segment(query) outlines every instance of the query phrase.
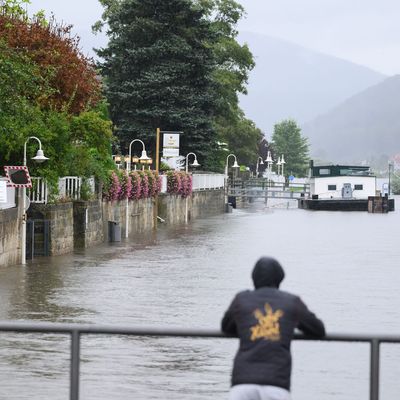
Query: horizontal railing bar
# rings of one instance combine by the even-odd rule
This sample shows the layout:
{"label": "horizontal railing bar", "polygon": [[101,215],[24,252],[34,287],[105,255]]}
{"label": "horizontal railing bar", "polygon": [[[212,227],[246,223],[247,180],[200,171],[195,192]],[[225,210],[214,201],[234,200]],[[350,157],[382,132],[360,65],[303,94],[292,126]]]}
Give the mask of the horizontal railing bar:
{"label": "horizontal railing bar", "polygon": [[[33,323],[13,321],[0,321],[0,332],[20,332],[43,333],[54,333],[69,334],[74,331],[83,334],[113,334],[143,336],[158,336],[181,337],[223,338],[229,338],[229,336],[217,330],[189,329],[160,327],[156,328],[150,327],[141,327],[106,325],[75,324],[57,323],[45,323],[43,322]],[[324,338],[320,339],[302,335],[303,334],[295,334],[293,339],[300,340],[314,340],[343,342],[366,342],[377,341],[381,343],[400,343],[400,336],[390,335],[382,335],[338,334],[329,334]]]}

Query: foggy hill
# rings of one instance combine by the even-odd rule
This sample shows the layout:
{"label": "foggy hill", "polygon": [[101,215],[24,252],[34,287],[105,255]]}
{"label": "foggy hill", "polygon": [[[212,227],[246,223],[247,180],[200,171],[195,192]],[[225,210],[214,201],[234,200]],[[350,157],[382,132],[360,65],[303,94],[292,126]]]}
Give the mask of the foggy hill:
{"label": "foggy hill", "polygon": [[256,66],[249,76],[248,96],[241,96],[240,103],[247,116],[251,119],[267,134],[267,139],[271,136],[274,124],[285,118],[293,118],[300,124],[310,120],[327,111],[351,96],[383,80],[385,76],[368,68],[330,56],[309,50],[297,45],[281,40],[258,34],[244,32],[240,34],[239,41],[248,44],[255,58]]}
{"label": "foggy hill", "polygon": [[309,137],[312,148],[312,153],[316,156],[333,161],[360,161],[378,157],[385,154],[390,156],[400,152],[400,74],[385,80],[381,83],[373,86],[350,98],[329,112],[303,125],[303,134]]}

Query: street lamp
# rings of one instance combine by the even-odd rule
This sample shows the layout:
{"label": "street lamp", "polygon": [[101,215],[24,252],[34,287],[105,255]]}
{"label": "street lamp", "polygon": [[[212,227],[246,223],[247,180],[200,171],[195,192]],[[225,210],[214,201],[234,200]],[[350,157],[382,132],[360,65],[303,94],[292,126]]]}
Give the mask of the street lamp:
{"label": "street lamp", "polygon": [[[26,189],[24,186],[22,189],[22,235],[21,256],[21,262],[24,266],[26,263],[26,229],[27,217],[25,207],[26,209]],[[36,154],[36,156],[31,158],[33,160],[38,163],[42,163],[49,159],[44,156],[40,139],[34,136],[31,136],[25,141],[24,146],[24,152],[23,165],[26,166],[27,164],[27,144],[30,139],[35,139],[39,144],[39,148]]]}
{"label": "street lamp", "polygon": [[226,157],[225,174],[225,205],[227,208],[228,200],[228,162],[230,157],[233,157],[234,159],[234,163],[232,166],[232,168],[239,168],[239,165],[238,165],[236,156],[234,154],[230,154]]}
{"label": "street lamp", "polygon": [[278,157],[277,166],[277,172],[279,178],[280,173],[281,159],[282,158]]}
{"label": "street lamp", "polygon": [[391,189],[391,168],[393,164],[389,160],[388,165],[388,172],[389,176],[388,183],[388,197],[390,197]]}
{"label": "street lamp", "polygon": [[193,167],[199,167],[200,165],[197,160],[197,157],[195,153],[191,152],[187,154],[185,160],[186,158],[186,164],[185,169],[186,173],[188,173],[189,161],[189,156],[192,155],[194,156],[194,160],[192,164],[189,164]]}
{"label": "street lamp", "polygon": [[256,167],[256,179],[258,176],[258,171],[259,165],[263,165],[264,163],[262,157],[259,156],[257,160]]}
{"label": "street lamp", "polygon": [[[192,155],[194,156],[194,160],[192,164],[190,165],[193,167],[197,167],[201,165],[198,163],[196,154],[192,152],[191,152],[187,154],[185,158],[186,162],[185,168],[186,174],[188,174],[189,160],[189,156]],[[188,221],[188,196],[186,196],[185,199],[185,223],[189,222]]]}
{"label": "street lamp", "polygon": [[264,161],[267,162],[267,177],[268,183],[269,185],[271,180],[270,177],[271,172],[273,161],[273,160],[271,156],[271,152],[269,151],[268,151],[266,160]]}
{"label": "street lamp", "polygon": [[284,155],[282,153],[281,159],[281,163],[282,169],[281,173],[284,177],[284,166],[286,163],[284,159]]}
{"label": "street lamp", "polygon": [[[126,163],[126,169],[128,176],[131,169],[132,155],[132,147],[133,143],[138,142],[142,143],[142,150],[141,157],[137,158],[139,162],[146,162],[151,159],[148,157],[145,149],[145,145],[143,141],[139,139],[135,139],[130,142],[129,149],[129,158]],[[127,192],[126,203],[126,222],[125,237],[128,238],[129,230],[129,216],[128,218],[129,210],[129,195]],[[135,165],[135,170],[136,168],[136,163]],[[144,166],[143,164],[143,168],[144,170]]]}

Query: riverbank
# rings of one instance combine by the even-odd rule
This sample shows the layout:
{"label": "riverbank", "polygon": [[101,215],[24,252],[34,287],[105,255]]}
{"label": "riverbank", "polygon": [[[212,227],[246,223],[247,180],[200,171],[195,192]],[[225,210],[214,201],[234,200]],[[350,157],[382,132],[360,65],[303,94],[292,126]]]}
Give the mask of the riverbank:
{"label": "riverbank", "polygon": [[[56,204],[32,204],[27,213],[28,217],[27,230],[27,257],[31,259],[37,256],[55,256],[69,253],[79,248],[88,248],[109,241],[119,241],[123,238],[129,238],[137,234],[145,233],[157,229],[159,224],[174,226],[196,219],[220,214],[224,212],[224,193],[223,189],[193,191],[189,197],[185,198],[178,195],[161,194],[155,198],[143,199],[128,202],[124,201],[109,202],[104,200],[67,202]],[[22,213],[20,207],[0,211],[0,243],[2,251],[0,255],[0,266],[14,265],[21,262],[21,245]]]}

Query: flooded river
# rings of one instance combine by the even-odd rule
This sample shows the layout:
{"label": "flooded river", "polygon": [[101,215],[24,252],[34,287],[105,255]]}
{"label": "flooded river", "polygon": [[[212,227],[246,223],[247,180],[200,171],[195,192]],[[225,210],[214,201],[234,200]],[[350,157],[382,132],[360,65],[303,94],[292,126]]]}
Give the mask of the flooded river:
{"label": "flooded river", "polygon": [[[360,212],[315,212],[293,209],[266,208],[263,203],[254,203],[251,208],[208,219],[193,221],[189,225],[173,228],[163,225],[156,234],[138,237],[126,242],[101,246],[71,255],[36,260],[25,267],[19,266],[0,268],[0,319],[132,325],[151,327],[218,328],[222,314],[237,291],[251,287],[250,273],[255,262],[261,255],[270,255],[279,259],[286,270],[286,278],[281,288],[298,294],[325,323],[330,333],[379,333],[400,335],[399,311],[400,307],[400,248],[399,244],[400,212],[385,215]],[[83,337],[81,372],[81,400],[177,399],[226,399],[229,387],[230,370],[237,344],[235,339],[198,339],[107,337]],[[37,400],[69,399],[69,340],[68,336],[0,333],[0,399]],[[292,388],[294,400],[336,400],[367,399],[369,394],[369,346],[362,344],[307,342],[294,342],[293,347],[294,364]],[[394,400],[400,396],[400,345],[382,345],[381,400]]]}

